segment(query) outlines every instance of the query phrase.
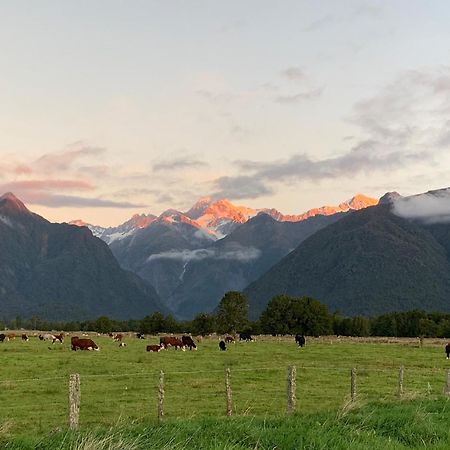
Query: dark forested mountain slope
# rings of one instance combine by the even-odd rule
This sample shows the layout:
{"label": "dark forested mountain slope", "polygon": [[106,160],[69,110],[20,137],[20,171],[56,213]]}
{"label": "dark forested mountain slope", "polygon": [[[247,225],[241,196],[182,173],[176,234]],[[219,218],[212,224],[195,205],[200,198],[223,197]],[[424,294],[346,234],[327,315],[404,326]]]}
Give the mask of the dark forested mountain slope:
{"label": "dark forested mountain slope", "polygon": [[392,214],[390,205],[379,205],[355,212],[319,231],[300,244],[297,248],[257,280],[246,288],[244,292],[249,297],[251,317],[257,317],[272,297],[281,293],[297,296],[308,295],[323,301],[333,310],[338,310],[347,315],[366,314],[372,315],[392,311],[398,311],[415,309],[450,311],[450,266],[448,256],[450,248],[450,228],[448,224],[429,226],[407,220]]}
{"label": "dark forested mountain slope", "polygon": [[0,317],[8,318],[18,315],[29,317],[35,315],[50,320],[64,320],[93,318],[100,315],[108,315],[117,319],[138,318],[156,310],[165,310],[153,288],[134,274],[121,269],[107,245],[99,239],[94,237],[88,228],[65,224],[54,224],[31,212],[12,194],[5,194],[0,199]]}

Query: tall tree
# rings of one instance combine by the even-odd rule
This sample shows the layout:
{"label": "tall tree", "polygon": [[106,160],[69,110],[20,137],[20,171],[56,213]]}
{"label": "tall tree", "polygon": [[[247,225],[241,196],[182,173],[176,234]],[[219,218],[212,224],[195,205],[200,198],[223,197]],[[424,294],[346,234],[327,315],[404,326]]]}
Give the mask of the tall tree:
{"label": "tall tree", "polygon": [[229,333],[244,329],[248,324],[248,311],[249,307],[247,299],[241,292],[235,291],[229,291],[223,297],[218,306],[216,318],[217,330],[220,333]]}

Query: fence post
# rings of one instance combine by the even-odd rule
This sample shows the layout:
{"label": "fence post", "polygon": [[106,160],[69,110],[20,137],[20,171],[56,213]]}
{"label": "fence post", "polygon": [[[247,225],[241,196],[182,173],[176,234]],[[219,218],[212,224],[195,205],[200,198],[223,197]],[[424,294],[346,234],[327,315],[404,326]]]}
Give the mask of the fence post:
{"label": "fence post", "polygon": [[446,382],[444,386],[443,392],[444,396],[449,397],[450,397],[450,368],[447,372]]}
{"label": "fence post", "polygon": [[228,416],[232,416],[233,405],[232,400],[232,393],[230,383],[230,368],[226,368],[225,371],[225,386],[226,406],[226,415]]}
{"label": "fence post", "polygon": [[80,402],[81,393],[80,392],[80,378],[79,374],[71,374],[69,377],[69,429],[74,430],[78,429],[79,424]]}
{"label": "fence post", "polygon": [[158,395],[158,418],[161,422],[164,416],[164,398],[165,392],[164,377],[164,373],[162,369],[160,372],[159,380]]}
{"label": "fence post", "polygon": [[289,366],[288,370],[287,387],[287,414],[290,415],[295,412],[296,402],[296,366]]}
{"label": "fence post", "polygon": [[356,368],[352,368],[351,371],[351,400],[353,403],[356,399]]}
{"label": "fence post", "polygon": [[398,387],[398,396],[401,398],[403,395],[404,390],[403,389],[404,371],[404,366],[402,365],[399,370]]}

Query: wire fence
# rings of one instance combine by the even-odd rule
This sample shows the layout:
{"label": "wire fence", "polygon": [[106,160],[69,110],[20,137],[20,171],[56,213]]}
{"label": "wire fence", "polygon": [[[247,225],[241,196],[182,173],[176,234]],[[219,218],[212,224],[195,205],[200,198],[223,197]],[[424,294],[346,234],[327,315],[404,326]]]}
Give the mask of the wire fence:
{"label": "wire fence", "polygon": [[270,367],[230,368],[226,379],[225,370],[194,371],[170,371],[166,373],[156,370],[146,373],[133,373],[81,375],[77,389],[64,377],[26,378],[0,381],[0,420],[11,419],[26,429],[31,424],[45,429],[100,425],[149,420],[191,419],[197,417],[217,417],[229,415],[276,416],[291,413],[302,414],[317,411],[335,410],[349,401],[396,401],[420,397],[437,398],[443,395],[450,396],[450,371],[442,368],[356,367],[352,374],[352,367],[338,367],[297,365],[294,371],[291,367]]}

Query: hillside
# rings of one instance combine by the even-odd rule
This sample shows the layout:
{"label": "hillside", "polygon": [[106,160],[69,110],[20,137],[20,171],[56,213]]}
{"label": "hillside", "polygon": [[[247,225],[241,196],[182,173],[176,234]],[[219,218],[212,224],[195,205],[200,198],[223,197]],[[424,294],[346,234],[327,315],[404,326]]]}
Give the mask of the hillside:
{"label": "hillside", "polygon": [[415,309],[450,311],[450,264],[447,256],[450,245],[449,226],[444,224],[428,226],[393,215],[389,205],[380,205],[355,212],[314,234],[257,280],[244,290],[249,299],[252,318],[258,317],[272,296],[282,293],[295,296],[310,295],[326,303],[332,311],[337,310],[347,315],[366,314],[372,315],[392,311],[398,311]]}
{"label": "hillside", "polygon": [[201,257],[194,258],[186,262],[182,279],[169,300],[169,304],[180,317],[191,317],[201,311],[213,311],[226,291],[233,290],[241,290],[251,282],[256,279],[301,242],[316,231],[340,219],[343,214],[337,214],[330,216],[318,216],[307,219],[301,222],[279,222],[267,215],[262,213],[238,227],[224,239],[214,242]]}
{"label": "hillside", "polygon": [[54,224],[31,212],[12,194],[6,194],[0,198],[0,309],[2,318],[10,318],[18,315],[29,317],[35,315],[51,320],[85,319],[105,315],[120,319],[138,318],[157,310],[165,310],[153,288],[134,274],[122,270],[108,247],[102,240],[95,238],[87,228],[64,224]]}

